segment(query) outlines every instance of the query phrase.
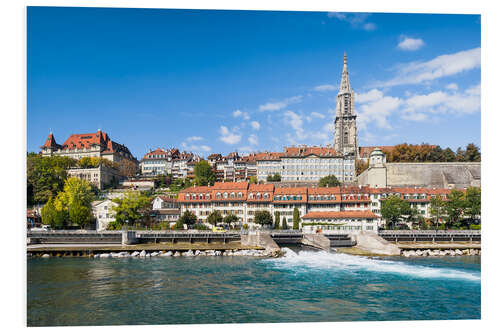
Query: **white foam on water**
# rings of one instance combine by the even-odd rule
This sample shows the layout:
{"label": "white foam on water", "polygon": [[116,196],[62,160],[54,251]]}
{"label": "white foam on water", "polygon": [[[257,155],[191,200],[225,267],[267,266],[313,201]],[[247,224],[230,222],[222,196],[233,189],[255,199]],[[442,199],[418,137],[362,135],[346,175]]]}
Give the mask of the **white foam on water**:
{"label": "white foam on water", "polygon": [[313,269],[324,270],[338,270],[355,272],[364,271],[388,273],[411,276],[419,278],[430,278],[467,280],[480,282],[480,273],[470,272],[457,269],[431,267],[415,264],[410,264],[399,261],[376,259],[339,253],[334,253],[306,251],[301,251],[297,254],[288,248],[283,248],[284,256],[276,259],[266,260],[276,268],[281,269],[291,270],[296,272]]}

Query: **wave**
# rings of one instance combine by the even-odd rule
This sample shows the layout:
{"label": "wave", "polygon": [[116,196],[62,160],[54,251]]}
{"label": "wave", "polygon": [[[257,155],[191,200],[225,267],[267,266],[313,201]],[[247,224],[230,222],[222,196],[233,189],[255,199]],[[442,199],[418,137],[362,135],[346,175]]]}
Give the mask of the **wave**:
{"label": "wave", "polygon": [[300,251],[298,254],[287,248],[283,248],[284,256],[279,258],[267,260],[265,261],[277,269],[290,270],[297,272],[305,272],[312,269],[317,270],[338,270],[355,273],[361,271],[404,275],[418,278],[439,279],[450,279],[476,281],[480,282],[481,277],[479,272],[473,272],[457,269],[432,267],[392,260],[374,259],[370,258],[339,253],[329,253],[321,251],[317,252],[311,251]]}

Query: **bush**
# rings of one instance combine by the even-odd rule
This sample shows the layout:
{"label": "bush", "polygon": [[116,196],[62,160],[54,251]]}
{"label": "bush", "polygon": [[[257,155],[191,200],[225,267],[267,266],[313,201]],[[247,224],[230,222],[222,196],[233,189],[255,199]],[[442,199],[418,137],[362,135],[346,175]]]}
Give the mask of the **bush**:
{"label": "bush", "polygon": [[199,223],[193,225],[193,229],[200,230],[210,230],[210,228],[203,224]]}

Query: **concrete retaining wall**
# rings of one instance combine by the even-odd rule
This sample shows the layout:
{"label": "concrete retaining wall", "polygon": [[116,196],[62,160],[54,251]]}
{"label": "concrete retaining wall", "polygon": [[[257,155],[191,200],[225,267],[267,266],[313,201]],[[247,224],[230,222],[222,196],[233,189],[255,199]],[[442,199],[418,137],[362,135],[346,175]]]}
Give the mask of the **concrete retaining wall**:
{"label": "concrete retaining wall", "polygon": [[371,232],[363,232],[353,235],[357,243],[356,247],[364,251],[379,255],[400,255],[400,249],[395,245],[385,240],[376,234]]}
{"label": "concrete retaining wall", "polygon": [[304,234],[302,240],[302,244],[310,246],[321,249],[325,251],[329,252],[331,244],[330,239],[321,234]]}

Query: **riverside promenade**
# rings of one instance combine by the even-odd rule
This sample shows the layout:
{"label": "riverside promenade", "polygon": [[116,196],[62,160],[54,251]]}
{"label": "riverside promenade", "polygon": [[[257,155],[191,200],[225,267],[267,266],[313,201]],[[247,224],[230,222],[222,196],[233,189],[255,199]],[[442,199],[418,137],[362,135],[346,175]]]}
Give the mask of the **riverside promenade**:
{"label": "riverside promenade", "polygon": [[435,250],[446,255],[451,251],[480,254],[481,244],[481,236],[479,230],[388,230],[377,233],[368,232],[348,233],[331,232],[317,233],[304,233],[298,230],[271,230],[215,232],[194,230],[176,231],[136,231],[132,230],[112,231],[60,230],[62,231],[27,231],[27,251],[29,255],[40,256],[46,254],[53,256],[91,256],[110,252],[161,251],[177,251],[181,252],[192,251],[217,251],[221,252],[255,250],[263,251],[269,256],[280,256],[281,246],[298,245],[306,246],[329,252],[334,251],[362,255],[402,255],[406,253],[428,253]]}

